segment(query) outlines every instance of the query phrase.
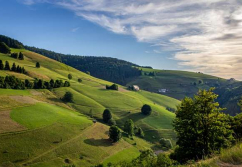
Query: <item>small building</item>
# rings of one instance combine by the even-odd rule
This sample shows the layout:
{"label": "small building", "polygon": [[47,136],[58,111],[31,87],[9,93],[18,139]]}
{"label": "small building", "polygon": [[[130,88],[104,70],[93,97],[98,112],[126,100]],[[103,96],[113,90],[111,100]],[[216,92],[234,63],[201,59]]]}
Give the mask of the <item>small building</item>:
{"label": "small building", "polygon": [[159,89],[158,92],[160,93],[164,93],[168,92],[168,89]]}
{"label": "small building", "polygon": [[139,86],[135,85],[131,86],[133,87],[133,90],[138,91],[140,90]]}

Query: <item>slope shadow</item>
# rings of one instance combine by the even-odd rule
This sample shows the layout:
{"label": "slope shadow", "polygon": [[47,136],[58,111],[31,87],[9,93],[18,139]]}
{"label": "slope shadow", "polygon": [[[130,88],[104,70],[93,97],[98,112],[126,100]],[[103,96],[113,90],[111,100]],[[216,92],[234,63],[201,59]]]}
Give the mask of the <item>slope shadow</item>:
{"label": "slope shadow", "polygon": [[112,144],[110,140],[108,139],[96,139],[93,138],[89,139],[85,139],[84,142],[89,145],[96,146],[100,146],[107,147],[112,146]]}

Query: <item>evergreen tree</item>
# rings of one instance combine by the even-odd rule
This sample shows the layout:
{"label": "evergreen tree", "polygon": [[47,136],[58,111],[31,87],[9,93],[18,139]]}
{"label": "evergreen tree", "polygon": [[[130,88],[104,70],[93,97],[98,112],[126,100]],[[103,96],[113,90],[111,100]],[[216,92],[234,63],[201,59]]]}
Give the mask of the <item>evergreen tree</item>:
{"label": "evergreen tree", "polygon": [[111,110],[105,109],[103,113],[103,120],[105,123],[109,123],[108,122],[112,117],[112,115],[110,111]]}
{"label": "evergreen tree", "polygon": [[19,60],[24,60],[24,56],[22,52],[20,52],[19,55]]}
{"label": "evergreen tree", "polygon": [[141,108],[141,112],[145,115],[150,115],[152,111],[151,107],[148,105],[147,104],[143,105],[143,107]]}
{"label": "evergreen tree", "polygon": [[38,62],[36,62],[36,68],[40,68],[40,63]]}
{"label": "evergreen tree", "polygon": [[54,88],[55,82],[52,78],[50,81],[50,88]]}
{"label": "evergreen tree", "polygon": [[126,121],[124,125],[124,130],[129,136],[133,136],[134,134],[134,124],[132,120],[130,119]]}
{"label": "evergreen tree", "polygon": [[12,53],[11,52],[11,51],[9,47],[3,42],[0,42],[0,52],[6,54]]}
{"label": "evergreen tree", "polygon": [[111,141],[115,143],[115,142],[119,141],[122,137],[122,135],[120,129],[116,126],[111,126],[109,130],[109,137]]}
{"label": "evergreen tree", "polygon": [[4,70],[4,66],[2,60],[0,60],[0,70]]}
{"label": "evergreen tree", "polygon": [[70,82],[66,81],[65,80],[64,87],[70,87]]}
{"label": "evergreen tree", "polygon": [[174,121],[174,128],[177,133],[177,144],[178,146],[175,151],[172,155],[173,159],[175,159],[182,163],[192,159],[195,160],[209,155],[216,151],[219,152],[223,148],[229,147],[233,139],[232,134],[232,130],[230,130],[229,121],[229,117],[219,111],[223,110],[219,106],[219,104],[215,101],[218,95],[214,94],[213,89],[207,90],[200,90],[197,95],[194,96],[194,99],[188,97],[184,99],[178,108],[176,112],[176,117]]}
{"label": "evergreen tree", "polygon": [[5,66],[4,70],[10,70],[10,66],[8,61],[5,62]]}
{"label": "evergreen tree", "polygon": [[19,64],[16,69],[17,72],[21,72],[21,70],[19,66]]}
{"label": "evergreen tree", "polygon": [[15,71],[16,73],[17,67],[16,69],[16,64],[14,62],[11,69],[11,71]]}

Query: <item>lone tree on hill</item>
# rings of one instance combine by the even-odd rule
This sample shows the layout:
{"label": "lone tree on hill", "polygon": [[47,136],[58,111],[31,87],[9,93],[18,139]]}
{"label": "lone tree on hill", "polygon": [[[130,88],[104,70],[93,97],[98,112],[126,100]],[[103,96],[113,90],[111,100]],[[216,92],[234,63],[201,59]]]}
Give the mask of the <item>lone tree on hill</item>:
{"label": "lone tree on hill", "polygon": [[2,60],[0,60],[0,70],[3,70],[4,68],[4,66]]}
{"label": "lone tree on hill", "polygon": [[132,120],[130,119],[126,121],[124,125],[124,130],[129,136],[133,136],[134,134],[134,124]]}
{"label": "lone tree on hill", "polygon": [[109,120],[112,119],[112,115],[110,111],[111,110],[105,109],[103,113],[103,121],[106,123],[108,123]]}
{"label": "lone tree on hill", "polygon": [[12,53],[11,52],[11,51],[9,47],[3,42],[1,42],[0,45],[0,52],[6,54]]}
{"label": "lone tree on hill", "polygon": [[80,78],[78,78],[78,82],[81,83],[82,81],[82,79]]}
{"label": "lone tree on hill", "polygon": [[40,68],[40,63],[38,62],[36,62],[36,68]]}
{"label": "lone tree on hill", "polygon": [[22,52],[20,52],[19,55],[19,60],[24,60],[24,56]]}
{"label": "lone tree on hill", "polygon": [[176,112],[176,117],[174,121],[174,128],[177,133],[177,144],[178,146],[175,150],[171,157],[183,163],[189,160],[195,160],[200,159],[209,155],[215,152],[219,152],[223,148],[229,147],[233,141],[232,131],[229,122],[229,116],[221,112],[223,109],[219,107],[219,103],[215,102],[218,96],[213,92],[214,88],[208,90],[199,90],[198,94],[191,98],[186,97],[181,103]]}
{"label": "lone tree on hill", "polygon": [[118,90],[118,85],[116,84],[114,84],[110,86],[106,85],[106,89],[114,90]]}
{"label": "lone tree on hill", "polygon": [[70,92],[66,92],[63,98],[61,99],[65,102],[73,102],[73,94]]}
{"label": "lone tree on hill", "polygon": [[122,137],[122,135],[120,130],[116,125],[115,127],[114,125],[110,127],[109,132],[109,137],[111,141],[115,143],[115,142],[119,141]]}
{"label": "lone tree on hill", "polygon": [[72,79],[72,75],[70,74],[68,74],[68,79],[71,80]]}
{"label": "lone tree on hill", "polygon": [[151,107],[148,105],[147,104],[143,105],[143,107],[141,109],[142,114],[146,115],[150,115],[152,111]]}
{"label": "lone tree on hill", "polygon": [[8,61],[5,62],[5,66],[4,70],[10,70],[10,66]]}

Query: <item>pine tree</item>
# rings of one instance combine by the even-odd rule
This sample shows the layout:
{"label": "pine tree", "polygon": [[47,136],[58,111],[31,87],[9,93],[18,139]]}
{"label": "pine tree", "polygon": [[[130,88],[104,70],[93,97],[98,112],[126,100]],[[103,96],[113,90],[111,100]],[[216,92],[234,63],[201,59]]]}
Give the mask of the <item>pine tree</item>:
{"label": "pine tree", "polygon": [[0,60],[0,70],[3,70],[4,68],[4,66],[2,60]]}
{"label": "pine tree", "polygon": [[22,52],[20,52],[19,55],[19,60],[24,60],[24,56]]}
{"label": "pine tree", "polygon": [[110,111],[111,110],[105,109],[103,113],[103,120],[105,123],[109,123],[108,122],[112,117],[112,115]]}
{"label": "pine tree", "polygon": [[16,64],[14,62],[11,69],[11,71],[15,71],[16,73],[17,67],[16,69]]}
{"label": "pine tree", "polygon": [[10,66],[8,61],[5,62],[5,66],[4,70],[10,70]]}
{"label": "pine tree", "polygon": [[36,68],[40,68],[40,63],[38,62],[36,62]]}

